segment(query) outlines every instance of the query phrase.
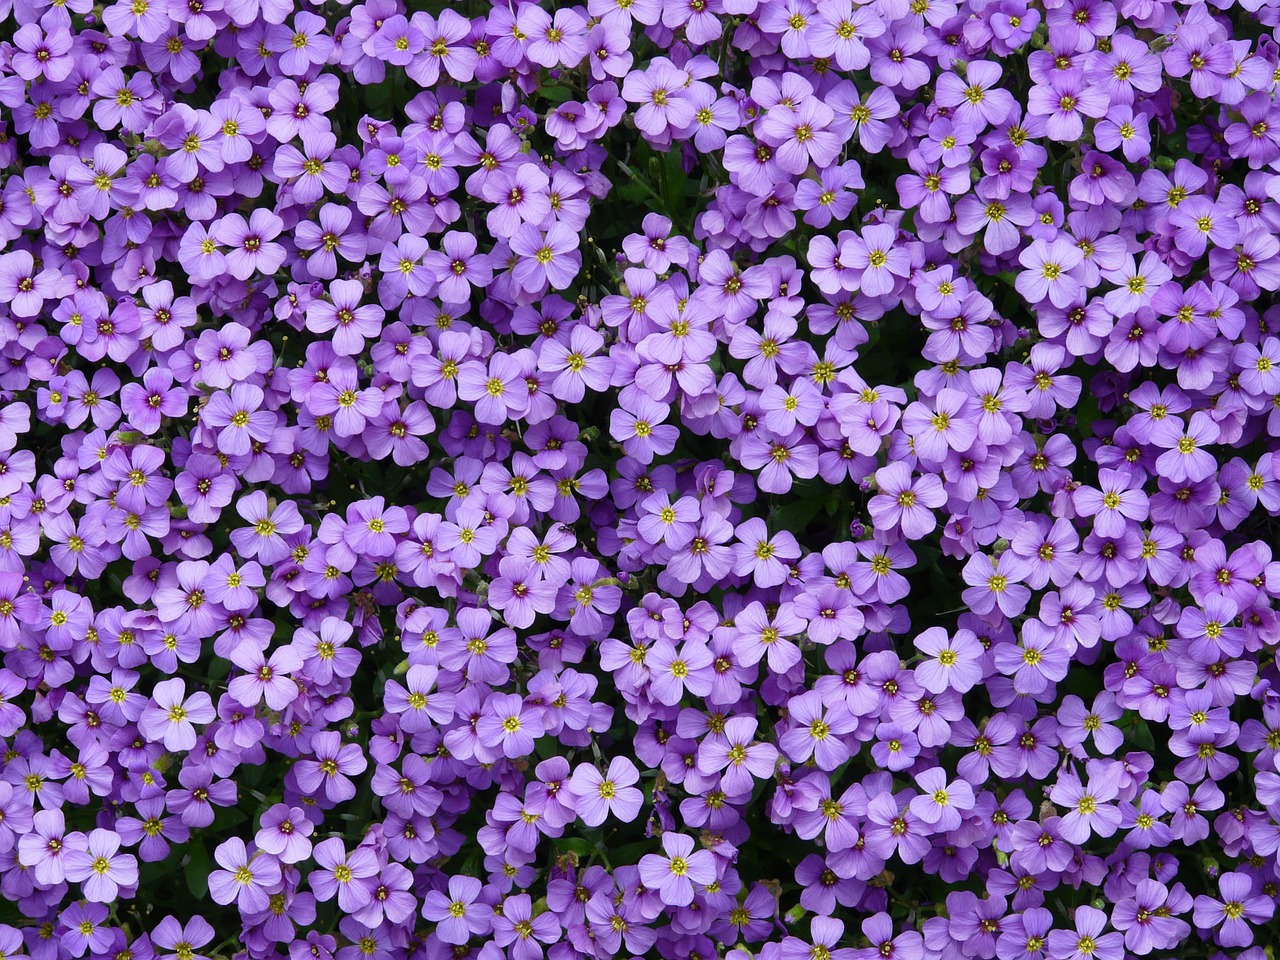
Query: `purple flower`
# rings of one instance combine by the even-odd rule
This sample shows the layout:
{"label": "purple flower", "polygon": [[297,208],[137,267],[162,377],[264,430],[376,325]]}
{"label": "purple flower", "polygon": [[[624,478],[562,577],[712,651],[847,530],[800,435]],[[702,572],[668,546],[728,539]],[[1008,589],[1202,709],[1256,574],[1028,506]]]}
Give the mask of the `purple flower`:
{"label": "purple flower", "polygon": [[1120,811],[1111,803],[1119,793],[1118,774],[1113,764],[1094,768],[1092,764],[1087,785],[1074,773],[1061,774],[1049,794],[1054,803],[1069,808],[1061,820],[1060,829],[1062,837],[1072,843],[1085,843],[1092,833],[1105,838],[1115,832],[1120,822]]}
{"label": "purple flower", "polygon": [[599,826],[611,815],[626,823],[634,820],[640,811],[643,800],[642,792],[635,785],[639,780],[639,774],[634,765],[624,757],[614,757],[604,775],[593,765],[584,763],[578,766],[564,786],[570,791],[578,817],[589,826]]}
{"label": "purple flower", "polygon": [[119,853],[122,838],[113,831],[99,828],[89,832],[84,848],[71,849],[64,855],[66,880],[81,883],[85,899],[99,903],[111,903],[115,901],[122,886],[127,890],[135,888],[139,877],[137,862],[132,855]]}
{"label": "purple flower", "polygon": [[885,532],[900,528],[904,537],[913,540],[922,538],[936,528],[937,522],[932,512],[947,502],[941,481],[932,474],[914,478],[909,467],[902,463],[892,463],[876,472],[875,477],[878,493],[868,502],[868,509],[878,530]]}
{"label": "purple flower", "polygon": [[333,332],[332,341],[337,354],[344,356],[356,356],[363,352],[366,339],[376,339],[382,329],[384,313],[381,307],[371,304],[360,305],[364,294],[363,284],[356,280],[335,280],[329,285],[330,300],[315,300],[307,310],[307,328],[317,333]]}
{"label": "purple flower", "polygon": [[277,885],[282,877],[279,863],[270,856],[250,853],[242,840],[233,836],[218,846],[213,856],[220,868],[209,875],[209,892],[214,901],[221,904],[234,903],[243,910],[257,912],[265,911],[269,904],[269,891]]}
{"label": "purple flower", "polygon": [[1019,261],[1025,269],[1017,276],[1016,287],[1019,293],[1035,304],[1047,299],[1055,306],[1066,309],[1079,295],[1083,290],[1081,282],[1070,272],[1083,261],[1083,255],[1079,249],[1060,237],[1050,242],[1043,239],[1037,239],[1019,255]]}
{"label": "purple flower", "polygon": [[346,912],[352,912],[366,906],[372,896],[373,879],[378,874],[378,859],[370,848],[362,846],[348,853],[341,838],[333,837],[316,844],[312,855],[317,867],[308,874],[308,882],[317,900],[323,902],[336,898],[339,908]]}
{"label": "purple flower", "polygon": [[230,392],[219,392],[213,396],[202,412],[202,421],[209,426],[218,430],[217,439],[218,448],[226,454],[242,456],[250,452],[252,441],[264,442],[270,439],[276,427],[278,419],[275,413],[260,408],[265,398],[262,390],[250,384],[238,383],[231,386]]}
{"label": "purple flower", "polygon": [[739,542],[735,548],[736,557],[734,571],[738,576],[750,576],[759,587],[771,587],[781,585],[788,577],[788,563],[799,558],[800,549],[793,536],[785,530],[770,536],[764,521],[754,517],[740,526],[737,532]]}
{"label": "purple flower", "polygon": [[622,88],[622,96],[628,101],[639,105],[635,115],[636,127],[654,138],[666,134],[669,128],[683,129],[694,119],[694,107],[684,94],[685,83],[681,75],[670,62],[657,61],[644,71],[633,71],[627,75]]}
{"label": "purple flower", "polygon": [[675,426],[663,423],[669,414],[669,409],[645,396],[632,394],[628,409],[615,409],[610,416],[610,434],[622,443],[626,454],[642,464],[651,463],[655,456],[672,452],[679,432]]}
{"label": "purple flower", "polygon": [[45,300],[53,300],[70,293],[71,279],[50,268],[37,270],[31,253],[20,250],[0,255],[0,303],[6,303],[14,316],[28,318],[36,316],[40,311]]}
{"label": "purple flower", "polygon": [[911,812],[922,821],[944,832],[956,829],[962,822],[966,813],[973,808],[974,800],[973,791],[967,781],[960,779],[947,783],[946,772],[941,768],[935,767],[924,771],[916,776],[916,786],[921,792],[910,801]]}
{"label": "purple flower", "polygon": [[663,855],[648,854],[641,858],[639,866],[640,878],[647,887],[657,890],[664,904],[675,907],[685,906],[692,902],[695,894],[694,883],[704,886],[716,880],[716,869],[712,854],[706,850],[694,850],[694,839],[684,834],[664,832],[662,837]]}
{"label": "purple flower", "polygon": [[299,696],[299,689],[291,674],[302,668],[302,658],[290,647],[278,647],[268,658],[265,652],[251,645],[241,644],[232,651],[230,660],[247,673],[231,680],[228,686],[229,694],[246,707],[253,708],[264,700],[271,710],[282,710]]}
{"label": "purple flower", "polygon": [[833,770],[849,757],[849,748],[842,738],[854,729],[856,721],[842,704],[825,705],[819,692],[808,691],[788,701],[788,728],[781,736],[778,743],[782,752],[794,762],[803,762],[813,757],[820,770]]}
{"label": "purple flower", "polygon": [[103,904],[84,901],[74,903],[59,914],[59,926],[61,943],[75,957],[82,957],[87,953],[100,954],[110,950],[113,943],[112,928],[108,923],[109,909]]}
{"label": "purple flower", "polygon": [[216,239],[220,244],[230,248],[226,254],[227,270],[238,279],[247,279],[256,271],[267,275],[274,273],[285,260],[286,252],[282,245],[272,242],[283,230],[283,222],[270,211],[259,209],[253,211],[247,223],[239,214],[232,214],[218,221],[215,233]]}
{"label": "purple flower", "polygon": [[310,758],[301,760],[292,768],[299,787],[307,793],[313,795],[323,791],[325,798],[332,803],[338,803],[355,797],[356,788],[350,777],[363,772],[368,765],[363,752],[357,744],[343,744],[338,733],[334,731],[323,731],[314,737],[311,744],[312,754]]}
{"label": "purple flower", "polygon": [[861,235],[851,237],[840,246],[839,262],[851,271],[857,285],[867,296],[881,296],[890,292],[895,284],[894,277],[907,277],[909,270],[909,258],[905,249],[896,245],[897,231],[886,223],[865,228]]}
{"label": "purple flower", "polygon": [[500,911],[495,911],[493,921],[494,940],[499,946],[510,947],[513,960],[537,960],[544,955],[540,944],[556,943],[561,937],[561,923],[556,913],[546,912],[533,916],[533,901],[528,894],[518,894],[507,898],[503,903]]}
{"label": "purple flower", "polygon": [[773,774],[778,756],[778,750],[768,743],[754,742],[758,723],[750,717],[733,717],[725,723],[723,732],[704,741],[699,751],[698,768],[703,774],[719,773],[724,790],[731,795],[741,795],[751,790],[755,779],[763,779]]}
{"label": "purple flower", "polygon": [[756,133],[766,143],[773,147],[775,160],[781,170],[791,174],[799,174],[807,170],[811,162],[820,168],[828,166],[835,160],[839,150],[839,139],[833,131],[827,129],[834,119],[831,109],[815,98],[810,98],[792,106],[780,106],[772,109],[756,124]]}
{"label": "purple flower", "polygon": [[440,298],[446,303],[463,304],[468,303],[473,287],[483,289],[491,281],[493,273],[488,256],[477,252],[477,241],[471,234],[453,231],[448,233],[442,238],[440,251],[429,251],[423,258],[423,266],[434,272]]}
{"label": "purple flower", "polygon": [[88,846],[83,834],[74,834],[67,831],[63,813],[58,810],[38,810],[30,818],[30,830],[19,837],[17,845],[17,859],[24,867],[32,868],[37,882],[50,886],[60,883],[65,879],[69,856],[75,852],[83,850]]}
{"label": "purple flower", "polygon": [[197,737],[194,724],[210,723],[216,716],[209,694],[198,690],[187,697],[185,683],[180,677],[157,683],[153,689],[150,701],[139,718],[139,729],[148,740],[162,742],[168,751],[188,751],[195,745]]}
{"label": "purple flower", "polygon": [[922,686],[932,693],[939,694],[949,689],[963,694],[982,681],[984,673],[982,663],[984,651],[973,632],[962,628],[951,637],[941,627],[930,627],[914,639],[915,645],[928,659],[916,667],[915,674]]}
{"label": "purple flower", "polygon": [[454,716],[455,694],[433,691],[440,671],[431,665],[415,664],[406,671],[404,687],[394,680],[387,680],[384,702],[388,713],[396,716],[400,727],[404,732],[412,734],[430,730],[434,724],[446,724]]}
{"label": "purple flower", "polygon": [[1152,432],[1151,442],[1164,450],[1158,458],[1156,465],[1161,475],[1175,482],[1204,480],[1214,473],[1217,467],[1216,459],[1205,447],[1218,441],[1220,431],[1207,414],[1199,411],[1192,414],[1188,424],[1177,418],[1170,418],[1157,424]]}
{"label": "purple flower", "polygon": [[1005,616],[1014,617],[1024,610],[1031,595],[1030,589],[1020,583],[1016,565],[1001,555],[998,559],[982,555],[973,555],[966,564],[962,576],[969,587],[961,596],[972,611],[979,614],[984,614],[998,608]]}
{"label": "purple flower", "polygon": [[232,531],[231,538],[233,544],[243,558],[255,557],[263,564],[275,564],[290,554],[283,537],[298,533],[304,525],[293,500],[285,500],[272,507],[263,491],[254,491],[237,502],[237,513],[251,526]]}
{"label": "purple flower", "polygon": [[1095,956],[1105,960],[1122,960],[1124,953],[1124,937],[1118,932],[1103,933],[1108,920],[1106,912],[1084,904],[1076,909],[1074,919],[1076,930],[1056,930],[1048,931],[1047,944],[1050,955],[1061,960],[1087,960]]}
{"label": "purple flower", "polygon": [[573,230],[564,224],[558,222],[545,232],[528,222],[520,225],[510,239],[511,250],[518,258],[513,270],[513,279],[525,293],[533,297],[541,296],[548,288],[562,290],[569,286],[581,265],[581,255],[578,249],[578,239]]}
{"label": "purple flower", "polygon": [[255,844],[258,849],[286,864],[299,863],[311,855],[312,846],[309,838],[314,829],[314,825],[300,808],[278,803],[265,812],[260,819],[260,828],[255,836]]}
{"label": "purple flower", "polygon": [[974,400],[959,391],[944,387],[930,403],[919,401],[912,403],[903,414],[902,426],[911,436],[916,453],[931,461],[942,462],[948,449],[963,452],[969,450],[977,437],[977,425],[970,419]]}
{"label": "purple flower", "polygon": [[194,952],[212,941],[215,935],[213,927],[202,917],[192,917],[184,926],[175,916],[166,916],[151,932],[150,937],[152,942],[166,952],[161,954],[162,960],[167,960],[190,954],[194,960],[199,960],[201,954]]}
{"label": "purple flower", "polygon": [[454,876],[449,879],[447,893],[439,890],[429,891],[423,898],[422,915],[429,921],[436,923],[435,933],[443,943],[460,945],[467,943],[473,935],[481,935],[491,929],[493,918],[493,909],[487,904],[478,900],[483,887],[480,881],[467,876]]}
{"label": "purple flower", "polygon": [[545,731],[541,711],[529,705],[517,694],[495,694],[486,701],[484,712],[476,726],[477,734],[485,744],[497,750],[500,754],[510,758],[524,757],[532,753],[536,739]]}
{"label": "purple flower", "polygon": [[71,53],[74,38],[68,31],[54,29],[47,32],[35,23],[26,23],[14,35],[13,68],[19,76],[28,81],[43,79],[56,83],[65,80],[71,73],[74,63]]}

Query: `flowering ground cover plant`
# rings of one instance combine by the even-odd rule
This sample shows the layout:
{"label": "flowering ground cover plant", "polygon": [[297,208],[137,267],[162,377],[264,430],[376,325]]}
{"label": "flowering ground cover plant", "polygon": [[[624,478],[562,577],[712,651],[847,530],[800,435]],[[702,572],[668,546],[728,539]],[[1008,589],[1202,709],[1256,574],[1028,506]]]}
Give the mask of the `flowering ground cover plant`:
{"label": "flowering ground cover plant", "polygon": [[750,960],[1105,960],[1271,956],[1280,883],[1280,636],[1275,518],[1280,511],[1280,45],[1280,5],[1268,0],[594,0],[572,3],[235,0],[0,0],[0,957],[42,960],[572,960],[613,956]]}

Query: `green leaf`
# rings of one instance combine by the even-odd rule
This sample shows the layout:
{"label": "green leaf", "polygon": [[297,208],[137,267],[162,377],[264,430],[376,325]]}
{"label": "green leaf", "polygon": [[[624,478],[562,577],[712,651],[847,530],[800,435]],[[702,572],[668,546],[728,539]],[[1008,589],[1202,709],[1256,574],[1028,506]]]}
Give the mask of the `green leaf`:
{"label": "green leaf", "polygon": [[208,880],[212,867],[212,862],[203,844],[196,842],[191,848],[191,854],[183,866],[183,872],[186,878],[188,890],[192,896],[198,900],[202,900],[206,897],[208,890]]}
{"label": "green leaf", "polygon": [[1128,725],[1127,740],[1136,749],[1150,753],[1155,750],[1155,740],[1150,728],[1145,720],[1135,714],[1130,718],[1121,719],[1121,729]]}
{"label": "green leaf", "polygon": [[655,852],[659,845],[656,841],[647,840],[639,842],[626,844],[610,851],[610,860],[616,864],[627,864],[638,863],[639,859],[646,854]]}
{"label": "green leaf", "polygon": [[225,831],[248,820],[248,815],[237,807],[219,808],[215,814],[213,829],[217,831]]}
{"label": "green leaf", "polygon": [[563,851],[575,854],[581,857],[588,857],[596,851],[596,845],[585,838],[577,837],[567,837],[557,841],[557,847]]}
{"label": "green leaf", "polygon": [[788,497],[787,503],[773,513],[770,526],[774,529],[791,531],[794,535],[803,532],[822,510],[826,501],[823,489],[812,483],[795,483]]}
{"label": "green leaf", "polygon": [[556,106],[560,106],[570,99],[571,95],[571,91],[568,87],[561,85],[552,85],[541,87],[540,93],[547,101]]}

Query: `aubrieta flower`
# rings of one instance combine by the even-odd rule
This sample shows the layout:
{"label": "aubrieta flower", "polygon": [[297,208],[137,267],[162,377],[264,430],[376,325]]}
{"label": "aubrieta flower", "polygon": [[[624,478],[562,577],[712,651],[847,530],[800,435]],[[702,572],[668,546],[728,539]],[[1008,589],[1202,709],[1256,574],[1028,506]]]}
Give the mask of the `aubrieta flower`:
{"label": "aubrieta flower", "polygon": [[311,854],[312,844],[308,838],[314,830],[314,825],[307,817],[301,808],[276,804],[260,817],[261,827],[255,836],[255,844],[258,849],[286,864],[296,863],[307,858]]}
{"label": "aubrieta flower", "polygon": [[600,826],[610,815],[625,822],[633,820],[640,811],[643,801],[642,793],[635,785],[639,780],[639,773],[632,762],[624,757],[614,757],[603,775],[593,764],[581,764],[564,784],[574,799],[574,808],[578,816],[589,826]]}
{"label": "aubrieta flower", "polygon": [[356,788],[350,777],[364,771],[368,763],[357,744],[341,744],[338,732],[325,731],[316,735],[311,744],[311,759],[301,761],[294,770],[300,788],[311,794],[323,791],[325,798],[334,804],[355,796]]}
{"label": "aubrieta flower", "polygon": [[140,729],[148,739],[163,743],[167,750],[190,750],[197,740],[194,724],[211,722],[216,716],[209,694],[198,690],[187,696],[185,682],[177,677],[157,684],[152,691],[149,704],[142,712],[138,720]]}
{"label": "aubrieta flower", "polygon": [[1046,943],[1050,955],[1068,960],[1082,960],[1095,956],[1109,960],[1119,960],[1124,954],[1123,936],[1117,932],[1104,933],[1108,918],[1106,912],[1084,904],[1076,909],[1074,918],[1075,930],[1054,929],[1048,932]]}
{"label": "aubrieta flower", "polygon": [[493,912],[491,905],[478,901],[483,886],[479,880],[464,876],[454,876],[449,879],[447,892],[436,890],[429,891],[423,899],[422,913],[423,917],[436,923],[436,933],[442,942],[452,944],[466,944],[472,935],[486,932],[492,924]]}
{"label": "aubrieta flower", "polygon": [[1255,883],[1246,873],[1226,872],[1218,880],[1219,896],[1200,895],[1195,898],[1193,919],[1197,927],[1211,932],[1216,943],[1226,948],[1248,946],[1253,942],[1254,936],[1250,924],[1269,922],[1274,912],[1274,902],[1268,897],[1255,893]]}
{"label": "aubrieta flower", "polygon": [[916,667],[915,674],[921,685],[931,693],[940,694],[947,690],[965,693],[979,682],[983,675],[981,663],[985,651],[971,630],[961,628],[953,637],[948,637],[943,629],[935,627],[925,631],[915,638],[914,644],[928,659]]}
{"label": "aubrieta flower", "polygon": [[[341,838],[331,837],[315,845],[313,856],[316,866],[308,875],[308,882],[318,901],[325,902],[336,898],[339,907],[348,912],[361,908],[371,899],[372,879],[378,872],[378,858],[371,849],[361,846],[348,853]],[[268,856],[266,860],[270,863],[275,862]]]}
{"label": "aubrieta flower", "polygon": [[269,906],[269,893],[278,883],[281,877],[280,864],[270,856],[254,855],[239,838],[231,838],[220,845],[215,852],[215,860],[221,869],[213,871],[209,877],[209,894],[218,903],[234,902],[243,909],[255,912],[263,912]]}
{"label": "aubrieta flower", "polygon": [[99,828],[89,832],[83,849],[70,849],[65,856],[65,874],[68,881],[81,883],[85,898],[90,901],[101,903],[113,903],[123,888],[131,888],[137,884],[139,875],[136,859],[132,855],[120,853],[121,837],[113,831]]}
{"label": "aubrieta flower", "polygon": [[675,907],[685,906],[692,902],[695,894],[695,883],[705,887],[716,879],[716,868],[712,854],[706,850],[694,850],[694,839],[684,834],[664,832],[662,839],[664,855],[650,854],[642,858],[639,865],[640,877],[645,884],[659,893],[663,903]]}

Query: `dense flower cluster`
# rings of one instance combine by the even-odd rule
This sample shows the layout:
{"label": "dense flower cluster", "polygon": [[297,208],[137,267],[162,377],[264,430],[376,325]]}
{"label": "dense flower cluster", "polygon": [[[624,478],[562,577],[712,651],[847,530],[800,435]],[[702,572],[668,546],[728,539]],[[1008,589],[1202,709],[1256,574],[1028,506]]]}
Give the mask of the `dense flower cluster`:
{"label": "dense flower cluster", "polygon": [[0,957],[40,960],[569,960],[631,956],[781,960],[1114,960],[1151,956],[1262,958],[1280,889],[1280,561],[1273,555],[1280,486],[1280,61],[1275,0],[593,0],[580,4],[307,0],[0,0],[0,945]]}

